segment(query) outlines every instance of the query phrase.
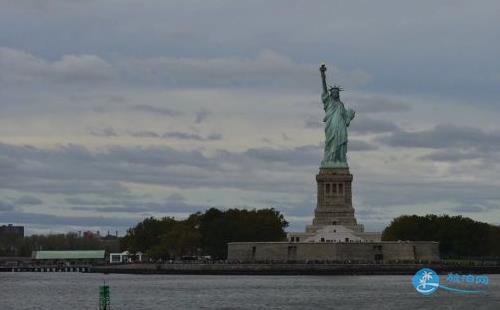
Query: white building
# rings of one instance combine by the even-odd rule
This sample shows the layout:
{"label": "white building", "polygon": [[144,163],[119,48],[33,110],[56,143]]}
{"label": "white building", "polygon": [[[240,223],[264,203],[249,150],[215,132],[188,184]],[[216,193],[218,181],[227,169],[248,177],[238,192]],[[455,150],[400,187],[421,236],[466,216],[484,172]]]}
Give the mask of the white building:
{"label": "white building", "polygon": [[142,262],[143,257],[143,253],[139,252],[135,253],[135,259],[132,258],[130,253],[127,251],[125,251],[121,253],[110,253],[109,258],[109,262],[112,263],[123,263],[138,262]]}

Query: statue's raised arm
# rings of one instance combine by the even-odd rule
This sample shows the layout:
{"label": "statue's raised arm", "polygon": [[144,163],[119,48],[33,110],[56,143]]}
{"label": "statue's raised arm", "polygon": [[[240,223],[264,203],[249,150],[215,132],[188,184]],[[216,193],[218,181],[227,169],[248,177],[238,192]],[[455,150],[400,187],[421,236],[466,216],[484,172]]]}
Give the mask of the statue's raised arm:
{"label": "statue's raised arm", "polygon": [[322,81],[323,94],[327,94],[328,91],[327,86],[326,79],[326,75],[325,73],[327,69],[325,63],[321,64],[320,69]]}

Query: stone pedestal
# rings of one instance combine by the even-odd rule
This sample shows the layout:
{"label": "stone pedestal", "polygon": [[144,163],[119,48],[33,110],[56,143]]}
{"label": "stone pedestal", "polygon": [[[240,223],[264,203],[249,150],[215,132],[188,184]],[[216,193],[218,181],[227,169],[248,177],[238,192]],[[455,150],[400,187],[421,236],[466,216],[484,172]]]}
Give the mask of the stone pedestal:
{"label": "stone pedestal", "polygon": [[354,213],[354,209],[352,205],[352,186],[353,175],[349,173],[349,168],[320,168],[320,172],[316,175],[317,187],[317,206],[315,210],[315,216],[313,220],[313,225],[308,226],[306,231],[312,233],[322,227],[329,225],[342,225],[354,231],[363,232],[363,225],[358,225]]}

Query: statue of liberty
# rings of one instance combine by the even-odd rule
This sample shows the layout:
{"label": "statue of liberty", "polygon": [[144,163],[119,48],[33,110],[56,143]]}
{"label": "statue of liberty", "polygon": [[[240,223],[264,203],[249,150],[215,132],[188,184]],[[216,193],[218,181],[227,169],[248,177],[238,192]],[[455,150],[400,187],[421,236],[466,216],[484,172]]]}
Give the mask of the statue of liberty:
{"label": "statue of liberty", "polygon": [[323,89],[322,96],[322,101],[324,106],[325,114],[323,121],[325,124],[325,138],[324,157],[320,166],[325,168],[331,167],[348,168],[346,157],[348,139],[347,132],[347,128],[354,117],[355,111],[351,109],[346,109],[343,103],[340,99],[340,92],[342,89],[338,86],[327,86],[325,73],[327,69],[325,64],[321,64],[320,69]]}

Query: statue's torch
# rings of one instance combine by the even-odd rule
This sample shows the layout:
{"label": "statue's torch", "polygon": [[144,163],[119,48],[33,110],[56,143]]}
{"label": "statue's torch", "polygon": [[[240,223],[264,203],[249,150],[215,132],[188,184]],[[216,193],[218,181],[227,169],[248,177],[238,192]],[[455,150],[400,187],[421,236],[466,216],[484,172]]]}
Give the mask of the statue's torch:
{"label": "statue's torch", "polygon": [[325,93],[325,95],[328,91],[327,89],[326,76],[325,71],[326,73],[327,68],[325,63],[323,63],[320,65],[320,69],[322,81],[323,93]]}

